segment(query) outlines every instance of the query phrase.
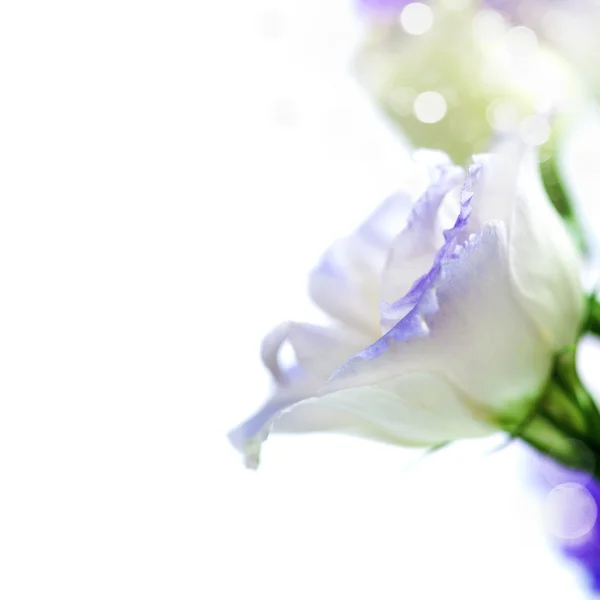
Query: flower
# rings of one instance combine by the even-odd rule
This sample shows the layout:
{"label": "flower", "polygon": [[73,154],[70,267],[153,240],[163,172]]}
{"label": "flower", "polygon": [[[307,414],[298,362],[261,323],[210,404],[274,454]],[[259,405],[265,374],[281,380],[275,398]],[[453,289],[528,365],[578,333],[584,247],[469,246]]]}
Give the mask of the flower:
{"label": "flower", "polygon": [[[600,521],[598,521],[597,516],[600,504],[600,485],[594,478],[586,484],[585,489],[588,495],[584,496],[589,501],[591,498],[596,508],[596,518],[592,527],[585,537],[574,542],[570,543],[563,543],[562,547],[565,555],[578,562],[581,567],[586,571],[592,588],[596,592],[600,592]],[[582,506],[576,504],[571,507],[575,515],[582,512]]]}
{"label": "flower", "polygon": [[465,164],[473,153],[488,151],[497,137],[518,128],[527,143],[543,143],[549,135],[549,127],[531,120],[532,113],[558,116],[567,121],[575,114],[582,95],[572,70],[562,58],[538,42],[532,30],[514,27],[498,12],[485,7],[484,3],[474,2],[460,10],[453,10],[441,2],[431,0],[427,5],[432,16],[428,28],[411,29],[410,23],[399,19],[365,19],[366,34],[355,61],[357,76],[385,113],[416,147],[435,147],[447,152],[456,163]]}
{"label": "flower", "polygon": [[397,15],[406,5],[415,1],[413,0],[358,0],[359,8],[372,15],[391,16]]}
{"label": "flower", "polygon": [[[580,260],[577,250],[542,187],[533,150],[510,143],[493,155],[477,157],[458,193],[464,172],[441,153],[426,152],[420,156],[431,165],[431,184],[413,205],[405,193],[389,199],[353,234],[334,243],[310,277],[310,293],[316,304],[336,322],[328,327],[288,321],[275,328],[263,341],[262,358],[274,377],[276,390],[266,404],[252,417],[230,433],[230,441],[245,454],[247,466],[257,467],[260,448],[269,432],[339,432],[398,445],[427,447],[457,439],[484,436],[499,428],[502,415],[525,414],[546,387],[556,353],[577,339],[584,308],[583,295],[579,280]],[[284,370],[277,355],[285,341],[294,349],[296,364]]]}
{"label": "flower", "polygon": [[518,2],[511,0],[483,0],[483,2],[508,17],[513,24],[526,28],[538,35],[541,40],[569,61],[596,96],[600,96],[600,75],[596,66],[600,51],[598,32],[600,25],[600,5],[597,0],[530,0]]}
{"label": "flower", "polygon": [[546,519],[548,528],[565,555],[571,559],[586,572],[592,589],[596,592],[600,591],[600,510],[600,482],[586,473],[563,467],[546,456],[534,455],[534,465],[545,492],[549,494],[546,501]]}

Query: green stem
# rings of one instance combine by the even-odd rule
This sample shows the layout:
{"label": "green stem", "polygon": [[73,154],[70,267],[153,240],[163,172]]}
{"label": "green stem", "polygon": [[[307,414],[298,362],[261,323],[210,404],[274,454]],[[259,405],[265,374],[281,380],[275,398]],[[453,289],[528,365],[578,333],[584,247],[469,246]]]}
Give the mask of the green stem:
{"label": "green stem", "polygon": [[597,296],[597,290],[593,290],[595,291],[590,295],[589,299],[588,310],[588,319],[585,326],[585,331],[595,334],[600,336],[600,303]]}
{"label": "green stem", "polygon": [[508,420],[503,423],[504,429],[520,438],[539,451],[568,467],[591,473],[600,481],[600,412],[593,398],[581,381],[576,370],[576,346],[567,349],[556,359],[552,375],[547,387],[540,399],[532,408],[532,412],[516,427],[508,427]]}
{"label": "green stem", "polygon": [[581,381],[577,371],[576,362],[576,348],[574,347],[568,351],[559,356],[555,364],[554,379],[562,388],[574,404],[579,408],[586,426],[588,436],[600,445],[600,412],[594,399],[590,393]]}
{"label": "green stem", "polygon": [[557,158],[556,143],[552,138],[543,150],[544,157],[540,163],[540,171],[544,187],[552,203],[565,222],[578,246],[582,254],[586,255],[589,249],[585,234],[567,191],[563,183]]}
{"label": "green stem", "polygon": [[550,420],[544,416],[538,414],[535,419],[521,436],[522,440],[542,454],[567,467],[592,474],[600,481],[600,453],[596,447],[592,447],[577,437],[570,435],[571,431],[565,431],[564,424],[558,421]]}

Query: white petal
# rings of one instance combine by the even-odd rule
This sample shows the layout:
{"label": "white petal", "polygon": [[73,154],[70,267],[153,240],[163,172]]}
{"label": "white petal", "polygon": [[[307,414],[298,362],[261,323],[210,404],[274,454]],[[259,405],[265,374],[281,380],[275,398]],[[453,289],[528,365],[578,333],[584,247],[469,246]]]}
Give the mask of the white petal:
{"label": "white petal", "polygon": [[470,229],[471,233],[478,231],[489,221],[500,221],[509,225],[517,195],[518,176],[524,151],[524,145],[514,140],[509,140],[498,145],[492,154],[474,156],[474,165],[479,171],[472,184],[475,197],[473,202]]}
{"label": "white petal", "polygon": [[402,299],[416,281],[429,271],[437,252],[444,243],[443,230],[440,221],[440,210],[448,194],[457,187],[464,177],[464,171],[459,167],[443,165],[439,166],[431,184],[425,192],[416,202],[409,216],[406,226],[393,241],[382,276],[381,287],[381,304],[382,322],[385,330],[397,323],[413,306],[403,306]]}
{"label": "white petal", "polygon": [[[233,445],[245,455],[247,466],[255,468],[259,463],[260,448],[274,421],[283,411],[298,402],[315,395],[319,389],[341,364],[369,344],[372,340],[352,330],[331,328],[296,322],[285,322],[274,329],[263,341],[262,354],[265,363],[278,383],[278,387],[273,395],[254,415],[230,432],[229,438]],[[280,364],[278,355],[282,346],[286,342],[290,344],[294,352],[297,364],[293,370],[294,378]]]}
{"label": "white petal", "polygon": [[274,420],[287,408],[298,402],[315,394],[319,386],[320,382],[308,378],[304,378],[287,386],[277,389],[275,393],[256,413],[229,432],[228,437],[233,446],[244,455],[246,466],[250,468],[255,468],[259,465],[261,445],[268,436]]}
{"label": "white petal", "polygon": [[519,178],[519,189],[510,227],[510,259],[512,274],[519,290],[523,306],[538,326],[544,337],[556,352],[575,341],[580,327],[584,308],[584,297],[581,280],[582,261],[574,242],[560,217],[552,205],[543,187],[535,153],[531,149],[525,156]]}
{"label": "white petal", "polygon": [[403,228],[412,203],[409,194],[400,193],[385,201],[357,231],[350,236],[334,243],[325,254],[319,266],[312,272],[309,282],[309,291],[314,302],[329,315],[352,327],[376,336],[380,332],[378,307],[381,274],[392,238]]}
{"label": "white petal", "polygon": [[468,404],[489,411],[490,418],[498,411],[504,410],[513,402],[518,403],[536,397],[545,383],[551,367],[552,353],[516,297],[509,270],[505,227],[501,224],[488,224],[480,234],[463,248],[458,257],[447,262],[421,302],[409,315],[370,348],[349,361],[321,390],[320,394],[377,384],[384,380],[415,371],[441,374],[458,388]]}
{"label": "white petal", "polygon": [[480,422],[464,403],[457,389],[451,384],[435,374],[414,372],[399,376],[370,385],[330,393],[317,399],[308,400],[295,405],[274,422],[274,431],[300,433],[320,431],[336,432],[404,446],[429,446],[460,438],[477,437],[491,434],[493,428]]}
{"label": "white petal", "polygon": [[[273,398],[255,415],[230,434],[231,441],[244,452],[251,467],[257,464],[260,447],[270,430],[285,432],[335,431],[401,445],[431,445],[462,438],[487,435],[499,413],[527,409],[546,383],[552,364],[552,352],[515,296],[509,268],[505,225],[491,223],[439,266],[434,264],[427,288],[411,313],[374,344],[353,357],[323,385],[310,375],[279,389]],[[308,366],[316,354],[308,353]]]}
{"label": "white petal", "polygon": [[320,326],[306,323],[287,321],[278,326],[264,338],[261,350],[263,361],[278,382],[285,384],[289,383],[288,379],[279,359],[279,353],[284,343],[288,342],[293,349],[297,365],[300,369],[303,377],[309,376],[320,381],[325,381],[345,361],[373,341],[370,337],[348,328],[337,328]]}

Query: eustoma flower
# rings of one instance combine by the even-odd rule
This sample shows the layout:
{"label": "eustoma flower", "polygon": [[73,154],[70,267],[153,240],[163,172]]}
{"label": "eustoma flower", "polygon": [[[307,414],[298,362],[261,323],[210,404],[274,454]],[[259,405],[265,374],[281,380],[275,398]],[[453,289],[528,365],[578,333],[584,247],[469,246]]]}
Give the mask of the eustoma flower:
{"label": "eustoma flower", "polygon": [[[510,145],[495,155],[478,158],[466,174],[441,153],[425,154],[432,165],[430,186],[413,204],[404,194],[388,200],[352,235],[333,244],[310,277],[310,291],[314,302],[334,320],[329,327],[289,321],[280,325],[263,341],[262,356],[276,383],[272,398],[252,417],[230,433],[230,440],[245,455],[248,466],[258,465],[260,447],[270,432],[338,432],[398,445],[427,447],[462,438],[485,436],[499,428],[522,421],[544,393],[552,373],[556,354],[577,340],[584,315],[584,298],[580,282],[580,259],[575,246],[542,188],[532,150]],[[282,367],[278,353],[285,342],[293,348],[296,361],[290,370]],[[552,436],[546,429],[540,434],[537,428],[532,435]]]}

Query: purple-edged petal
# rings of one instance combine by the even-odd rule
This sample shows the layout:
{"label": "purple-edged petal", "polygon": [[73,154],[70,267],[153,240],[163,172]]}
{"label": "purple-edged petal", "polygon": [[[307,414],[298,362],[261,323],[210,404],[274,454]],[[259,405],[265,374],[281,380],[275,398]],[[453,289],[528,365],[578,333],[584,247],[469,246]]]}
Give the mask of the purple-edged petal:
{"label": "purple-edged petal", "polygon": [[422,196],[416,202],[408,218],[407,225],[393,241],[382,276],[380,313],[382,324],[386,330],[393,326],[409,312],[415,304],[414,300],[409,302],[405,297],[413,284],[429,271],[437,252],[444,243],[444,239],[440,217],[440,209],[449,193],[457,187],[464,177],[462,168],[449,165],[437,165],[432,179],[432,183]]}
{"label": "purple-edged petal", "polygon": [[[519,178],[524,148],[507,146],[494,158],[478,157],[459,195],[453,193],[459,174],[443,156],[434,170],[433,184],[410,210],[410,199],[405,194],[388,200],[354,234],[334,244],[310,278],[313,300],[340,323],[335,329],[291,322],[280,325],[265,339],[262,355],[277,384],[274,395],[256,414],[229,434],[232,442],[246,455],[249,466],[257,466],[260,447],[270,431],[294,432],[335,431],[401,445],[428,445],[488,434],[502,416],[523,417],[546,386],[556,351],[573,340],[579,323],[582,300],[577,251],[545,195],[538,178],[524,189]],[[290,345],[296,360],[291,369],[280,363],[281,346]],[[386,331],[380,338],[379,302]],[[410,213],[408,224],[403,228],[403,219]]]}
{"label": "purple-edged petal", "polygon": [[388,199],[373,213],[369,219],[350,236],[334,243],[324,255],[319,265],[311,274],[309,281],[309,291],[314,302],[333,318],[351,327],[376,337],[380,332],[378,307],[379,301],[380,278],[392,238],[403,228],[412,204],[410,196],[404,193],[400,193]]}
{"label": "purple-edged petal", "polygon": [[[442,264],[452,253],[455,247],[466,239],[471,213],[472,187],[479,174],[479,166],[475,165],[470,167],[460,195],[458,215],[454,217],[453,226],[443,232],[443,245],[431,256],[429,270],[415,280],[405,295],[387,307],[384,303],[381,308],[383,324],[389,323],[393,326],[401,319],[407,318],[404,327],[405,331],[410,323],[412,329],[427,332],[427,328],[421,318],[416,319],[412,309],[420,302],[424,305],[424,294],[435,306],[436,300],[435,293],[432,289],[432,284],[439,275]],[[369,352],[376,352],[383,346],[377,343]]]}
{"label": "purple-edged petal", "polygon": [[462,399],[472,410],[481,412],[480,417],[491,417],[498,411],[507,409],[511,402],[518,403],[537,396],[550,370],[552,355],[541,340],[538,330],[515,297],[508,261],[507,237],[504,224],[494,223],[485,226],[482,232],[454,250],[452,255],[442,260],[436,276],[430,280],[417,305],[408,315],[370,348],[348,361],[320,391],[325,400],[328,394],[359,387],[374,386],[384,380],[415,371],[437,373],[460,390]]}
{"label": "purple-edged petal", "polygon": [[228,433],[230,443],[244,455],[245,463],[248,468],[257,468],[259,463],[261,445],[268,435],[275,419],[279,417],[284,410],[305,399],[315,394],[320,382],[307,378],[302,378],[290,386],[279,388],[274,394],[255,414]]}
{"label": "purple-edged petal", "polygon": [[431,269],[436,275],[428,281],[414,309],[399,323],[374,344],[351,359],[308,399],[282,402],[265,408],[260,422],[251,421],[257,432],[246,452],[254,456],[269,430],[290,432],[333,431],[404,445],[429,445],[461,438],[482,436],[491,433],[491,423],[499,411],[507,410],[513,402],[520,404],[536,397],[550,370],[552,359],[551,352],[545,352],[538,331],[514,296],[509,272],[506,230],[502,224],[487,224],[481,233],[451,250],[452,242],[465,227],[467,220],[463,214],[452,231],[446,232],[446,251]]}
{"label": "purple-edged petal", "polygon": [[[263,342],[262,353],[263,360],[273,375],[279,387],[273,395],[252,417],[230,432],[229,437],[232,444],[245,455],[247,466],[254,468],[258,465],[261,444],[266,437],[274,421],[286,409],[298,402],[316,394],[319,389],[341,364],[370,343],[372,339],[354,330],[328,327],[290,321],[282,323],[266,336]],[[284,343],[289,343],[294,353],[296,363],[291,369],[280,364],[279,353]]]}

